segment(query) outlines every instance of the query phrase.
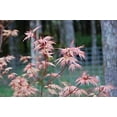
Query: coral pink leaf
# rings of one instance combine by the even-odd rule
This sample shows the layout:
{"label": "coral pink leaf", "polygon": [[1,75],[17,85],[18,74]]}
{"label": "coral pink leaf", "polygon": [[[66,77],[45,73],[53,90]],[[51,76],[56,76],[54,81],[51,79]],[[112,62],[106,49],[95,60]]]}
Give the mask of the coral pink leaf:
{"label": "coral pink leaf", "polygon": [[98,83],[99,82],[97,78],[93,76],[90,76],[85,72],[84,71],[81,77],[77,78],[76,83],[79,85],[86,85],[87,83],[87,85],[91,84],[96,86]]}
{"label": "coral pink leaf", "polygon": [[42,27],[40,26],[36,26],[38,27],[34,28],[32,32],[34,33],[35,32]]}

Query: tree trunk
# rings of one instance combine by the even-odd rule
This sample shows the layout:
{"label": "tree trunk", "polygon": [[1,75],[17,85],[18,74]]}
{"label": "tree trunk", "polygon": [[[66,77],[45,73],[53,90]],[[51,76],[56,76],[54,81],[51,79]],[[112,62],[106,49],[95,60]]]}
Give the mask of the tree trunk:
{"label": "tree trunk", "polygon": [[74,32],[73,21],[71,20],[63,20],[64,31],[65,35],[65,42],[67,47],[74,46],[75,36]]}
{"label": "tree trunk", "polygon": [[64,45],[65,39],[65,34],[63,24],[63,20],[62,22],[61,20],[57,22],[58,26],[59,34],[60,44],[62,48],[65,44]]}
{"label": "tree trunk", "polygon": [[[31,39],[31,51],[32,63],[36,64],[37,59],[39,54],[39,52],[34,50],[34,44],[33,44],[35,40],[33,39]],[[41,22],[38,20],[31,20],[30,23],[30,28],[33,29],[37,27],[37,26],[41,26]],[[36,31],[36,38],[39,38],[39,34],[42,32],[40,28],[39,30]]]}
{"label": "tree trunk", "polygon": [[[12,67],[17,67],[19,64],[19,48],[18,50],[19,44],[19,39],[16,37],[9,37],[8,41],[9,39],[9,51],[10,55],[12,55],[16,58],[13,60],[12,61],[11,63]],[[9,25],[9,29],[12,30],[16,28],[16,21],[14,21]]]}
{"label": "tree trunk", "polygon": [[82,35],[87,35],[87,29],[86,28],[87,20],[83,20],[81,26],[82,24]]}
{"label": "tree trunk", "polygon": [[[101,21],[102,35],[103,48],[103,52],[104,68],[104,76],[106,84],[111,84],[115,86],[117,88],[117,21],[110,20],[112,21]],[[117,96],[117,89],[116,89],[115,89],[111,91],[111,96]]]}
{"label": "tree trunk", "polygon": [[81,34],[82,32],[81,29],[81,24],[80,20],[77,20],[78,28],[78,34],[82,35]]}
{"label": "tree trunk", "polygon": [[92,43],[92,65],[98,64],[96,63],[97,53],[97,47],[96,42],[97,44],[96,32],[96,28],[95,21],[93,20],[91,20],[91,29]]}
{"label": "tree trunk", "polygon": [[3,38],[2,34],[3,30],[2,24],[0,27],[0,53],[2,52],[2,48]]}
{"label": "tree trunk", "polygon": [[53,35],[53,24],[52,20],[49,20],[48,23],[49,27],[49,31],[50,35]]}

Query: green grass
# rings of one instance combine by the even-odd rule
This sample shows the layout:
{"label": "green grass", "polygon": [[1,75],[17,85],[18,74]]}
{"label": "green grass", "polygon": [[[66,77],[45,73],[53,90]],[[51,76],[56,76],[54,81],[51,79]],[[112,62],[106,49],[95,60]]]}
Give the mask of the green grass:
{"label": "green grass", "polygon": [[13,92],[11,88],[7,86],[1,86],[0,89],[0,97],[9,97],[13,95]]}

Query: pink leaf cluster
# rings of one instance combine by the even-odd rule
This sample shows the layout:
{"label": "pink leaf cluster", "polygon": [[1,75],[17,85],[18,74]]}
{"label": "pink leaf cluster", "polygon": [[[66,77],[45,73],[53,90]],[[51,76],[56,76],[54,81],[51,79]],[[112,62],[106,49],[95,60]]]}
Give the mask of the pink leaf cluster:
{"label": "pink leaf cluster", "polygon": [[14,57],[9,55],[5,57],[1,57],[0,60],[0,78],[4,77],[2,76],[8,74],[11,69],[12,71],[12,68],[11,67],[7,67],[8,63],[12,60],[14,59]]}
{"label": "pink leaf cluster", "polygon": [[34,42],[34,46],[35,46],[34,50],[38,50],[40,54],[42,54],[44,57],[51,58],[53,53],[52,51],[54,50],[53,44],[55,44],[55,41],[54,43],[51,36],[47,36],[43,38],[41,37],[37,40]]}
{"label": "pink leaf cluster", "polygon": [[86,85],[87,83],[87,85],[91,84],[96,86],[99,82],[96,77],[92,76],[90,76],[85,72],[83,72],[82,76],[77,78],[76,83],[79,85]]}
{"label": "pink leaf cluster", "polygon": [[27,96],[32,96],[30,95],[36,94],[37,90],[37,89],[29,85],[29,84],[25,78],[19,76],[17,77],[11,81],[10,85],[14,91],[14,96],[18,96],[22,97]]}
{"label": "pink leaf cluster", "polygon": [[41,27],[39,26],[34,29],[26,32],[25,34],[26,36],[23,41],[24,41],[31,38],[35,38],[35,37],[34,33]]}
{"label": "pink leaf cluster", "polygon": [[87,95],[87,92],[85,90],[78,88],[75,86],[67,86],[60,92],[60,96],[62,96],[66,97],[72,95],[80,96],[85,95]]}
{"label": "pink leaf cluster", "polygon": [[39,70],[35,67],[35,64],[30,63],[26,65],[24,69],[24,72],[26,73],[26,77],[27,76],[30,78],[35,78]]}
{"label": "pink leaf cluster", "polygon": [[39,70],[45,69],[49,66],[56,66],[52,63],[47,61],[41,60],[43,61],[38,61],[36,65]]}
{"label": "pink leaf cluster", "polygon": [[116,89],[111,85],[102,85],[97,87],[94,89],[98,94],[96,95],[98,96],[105,97],[110,96],[110,91],[114,89]]}
{"label": "pink leaf cluster", "polygon": [[21,56],[20,59],[21,62],[25,63],[30,62],[28,61],[32,58],[29,56]]}
{"label": "pink leaf cluster", "polygon": [[47,86],[44,87],[47,88],[49,93],[53,95],[57,95],[59,90],[60,92],[62,88],[58,85],[54,84],[50,84]]}
{"label": "pink leaf cluster", "polygon": [[57,78],[61,76],[57,73],[49,73],[51,74],[47,74],[46,77],[50,77]]}
{"label": "pink leaf cluster", "polygon": [[15,73],[10,73],[8,76],[9,79],[12,79],[16,78],[17,74]]}
{"label": "pink leaf cluster", "polygon": [[73,70],[72,71],[76,69],[77,68],[81,68],[81,67],[78,60],[77,61],[76,56],[79,56],[81,58],[85,58],[85,53],[79,49],[83,48],[81,47],[83,46],[79,47],[74,47],[62,49],[60,49],[61,51],[62,58],[61,56],[60,58],[56,60],[57,64],[60,64],[63,68],[63,66],[68,65],[69,66],[69,70]]}

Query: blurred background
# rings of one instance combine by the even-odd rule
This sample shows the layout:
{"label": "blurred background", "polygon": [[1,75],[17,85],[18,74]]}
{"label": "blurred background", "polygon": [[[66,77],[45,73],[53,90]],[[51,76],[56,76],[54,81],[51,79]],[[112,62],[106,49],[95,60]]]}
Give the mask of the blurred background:
{"label": "blurred background", "polygon": [[[74,46],[80,46],[84,45],[83,49],[86,53],[86,59],[81,61],[81,65],[84,67],[81,69],[79,69],[73,72],[67,72],[63,75],[61,79],[64,81],[70,81],[72,84],[78,76],[83,72],[81,71],[87,71],[89,74],[97,76],[101,81],[102,84],[104,84],[103,71],[103,62],[102,49],[101,30],[100,21],[98,20],[16,20],[12,21],[4,20],[4,22],[1,21],[4,26],[5,29],[11,29],[9,30],[17,29],[18,31],[18,36],[14,37],[9,37],[5,39],[2,43],[0,57],[8,55],[13,55],[17,58],[13,61],[12,61],[11,65],[19,75],[22,73],[24,65],[23,64],[19,62],[19,57],[22,55],[31,55],[32,50],[31,49],[31,45],[30,40],[25,41],[23,42],[24,37],[25,39],[25,32],[38,26],[42,26],[38,32],[39,35],[44,36],[45,36],[49,35],[53,37],[56,43],[56,48],[60,48],[69,47],[72,41],[74,41]],[[0,96],[10,96],[12,95],[12,91],[9,87],[8,85],[9,81],[5,79],[1,79],[0,82],[1,87],[0,90]],[[56,54],[57,58],[58,54]],[[58,53],[58,51],[55,52]],[[57,68],[56,71],[58,70]]]}

